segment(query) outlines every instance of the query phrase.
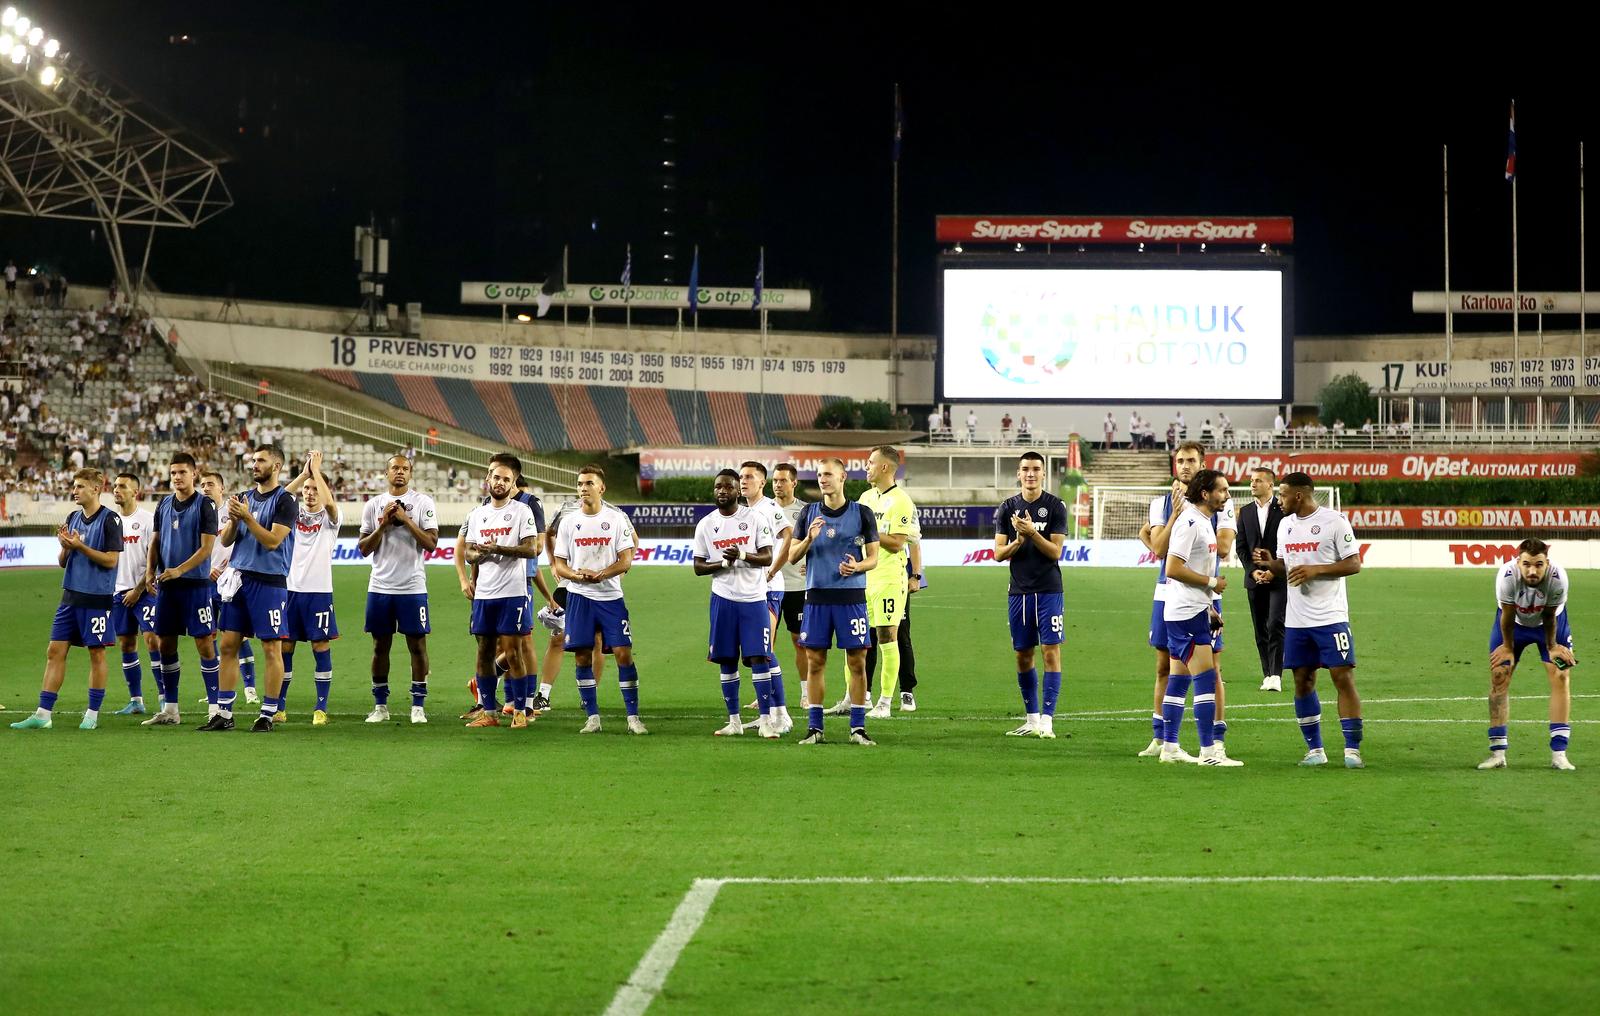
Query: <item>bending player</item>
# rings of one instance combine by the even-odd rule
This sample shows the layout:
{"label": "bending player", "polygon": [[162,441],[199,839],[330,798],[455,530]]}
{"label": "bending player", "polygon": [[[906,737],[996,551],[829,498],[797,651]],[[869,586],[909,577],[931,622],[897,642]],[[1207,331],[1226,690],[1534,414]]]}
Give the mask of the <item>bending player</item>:
{"label": "bending player", "polygon": [[333,602],[332,560],[342,516],[321,469],[322,452],[310,451],[301,473],[287,487],[289,494],[298,496],[304,489],[303,505],[296,520],[296,537],[288,580],[286,640],[283,646],[284,679],[279,696],[279,710],[275,722],[287,720],[287,693],[293,678],[293,657],[298,642],[311,642],[315,669],[316,703],[312,718],[312,726],[327,725],[332,676],[331,641],[340,637]]}
{"label": "bending player", "polygon": [[1510,683],[1524,648],[1536,646],[1550,685],[1549,720],[1551,768],[1568,771],[1576,768],[1566,757],[1570,731],[1570,670],[1576,663],[1567,609],[1568,581],[1564,569],[1549,560],[1549,546],[1541,540],[1528,539],[1519,544],[1517,560],[1496,573],[1497,612],[1489,640],[1491,680],[1489,699],[1490,726],[1488,731],[1491,755],[1476,767],[1481,770],[1506,768],[1507,764]]}
{"label": "bending player", "polygon": [[[1007,735],[1054,739],[1053,717],[1062,683],[1061,646],[1064,640],[1064,599],[1060,563],[1067,525],[1067,510],[1061,499],[1042,489],[1046,463],[1040,453],[1029,451],[1019,457],[1017,476],[1021,492],[1003,501],[996,513],[995,561],[1009,564],[1008,612],[1009,626],[1016,659],[1017,678],[1024,705],[1025,722]],[[1035,647],[1042,647],[1045,669],[1041,704]]]}
{"label": "bending player", "polygon": [[823,500],[806,505],[797,526],[806,536],[791,546],[792,561],[806,560],[807,590],[800,642],[808,651],[808,730],[800,745],[824,744],[825,662],[830,643],[846,651],[849,669],[850,743],[873,747],[865,726],[867,706],[865,659],[869,635],[866,601],[866,573],[876,567],[880,551],[876,520],[871,510],[844,497],[845,465],[841,458],[827,458],[818,463],[817,478]]}
{"label": "bending player", "polygon": [[146,712],[142,691],[142,669],[138,650],[142,635],[159,701],[158,711],[166,706],[161,679],[160,642],[154,628],[156,599],[146,582],[148,554],[154,523],[153,512],[138,507],[142,481],[131,473],[119,473],[112,485],[116,509],[122,518],[123,544],[118,564],[112,610],[112,622],[121,653],[123,674],[129,690],[129,702],[114,715],[138,715]]}
{"label": "bending player", "polygon": [[218,516],[215,502],[195,489],[198,473],[195,459],[189,453],[176,453],[169,464],[169,482],[173,492],[158,503],[146,571],[146,585],[156,591],[155,629],[160,642],[165,706],[144,722],[144,726],[175,725],[181,723],[177,696],[181,677],[178,638],[185,634],[193,637],[207,691],[216,683],[219,663],[216,645],[216,621],[210,563],[217,540]]}
{"label": "bending player", "polygon": [[115,511],[103,508],[99,500],[105,477],[96,469],[81,469],[73,476],[72,501],[79,506],[55,532],[59,544],[58,565],[64,569],[62,597],[53,621],[38,707],[32,715],[10,725],[15,730],[51,729],[52,713],[65,678],[68,653],[73,645],[87,648],[90,659],[88,707],[79,726],[84,730],[96,730],[107,678],[106,648],[115,641],[111,625],[112,600],[123,543],[122,517]]}
{"label": "bending player", "polygon": [[592,664],[598,647],[610,648],[618,668],[618,685],[626,708],[628,732],[638,735],[649,733],[639,717],[638,674],[633,658],[630,620],[622,589],[622,576],[630,569],[637,544],[629,517],[603,501],[605,478],[603,469],[591,464],[580,469],[576,480],[582,506],[562,520],[553,554],[554,574],[569,581],[565,623],[565,648],[574,654],[577,683],[588,719],[579,733],[600,733],[601,727],[597,689]]}
{"label": "bending player", "polygon": [[[1187,506],[1173,523],[1165,566],[1167,594],[1163,609],[1171,672],[1163,704],[1164,740],[1161,763],[1192,762],[1215,767],[1238,767],[1244,765],[1220,752],[1214,738],[1217,677],[1214,664],[1213,633],[1221,621],[1212,605],[1212,594],[1224,590],[1227,581],[1214,573],[1221,552],[1213,520],[1229,498],[1226,477],[1216,470],[1202,469],[1195,474],[1186,491]],[[1194,692],[1193,707],[1201,747],[1199,757],[1190,756],[1178,745],[1186,695],[1192,680]]]}
{"label": "bending player", "polygon": [[1294,672],[1295,711],[1308,750],[1300,765],[1321,766],[1327,763],[1321,735],[1321,705],[1316,690],[1317,669],[1327,669],[1338,693],[1338,711],[1345,744],[1344,761],[1347,768],[1365,768],[1360,749],[1363,733],[1361,706],[1354,679],[1356,656],[1350,626],[1344,578],[1361,571],[1361,557],[1346,517],[1316,503],[1311,477],[1303,472],[1293,472],[1281,480],[1279,497],[1285,513],[1279,532],[1280,559],[1274,559],[1264,547],[1253,552],[1257,581],[1287,575],[1284,665]]}
{"label": "bending player", "polygon": [[696,576],[711,576],[708,660],[719,665],[722,693],[729,719],[726,725],[714,732],[717,737],[743,735],[739,703],[741,658],[751,669],[758,707],[757,731],[764,740],[780,738],[771,687],[772,619],[768,609],[768,576],[772,563],[774,539],[769,519],[758,509],[738,504],[741,475],[725,468],[715,478],[713,489],[716,510],[696,524],[692,565]]}

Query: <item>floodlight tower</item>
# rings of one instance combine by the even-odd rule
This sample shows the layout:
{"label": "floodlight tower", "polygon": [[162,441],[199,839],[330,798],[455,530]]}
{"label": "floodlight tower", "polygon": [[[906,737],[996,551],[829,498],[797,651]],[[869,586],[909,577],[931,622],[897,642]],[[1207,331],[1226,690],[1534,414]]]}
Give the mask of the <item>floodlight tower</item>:
{"label": "floodlight tower", "polygon": [[389,330],[384,290],[389,260],[389,239],[382,236],[374,214],[366,226],[355,226],[355,261],[362,302],[358,319],[362,331],[375,333]]}

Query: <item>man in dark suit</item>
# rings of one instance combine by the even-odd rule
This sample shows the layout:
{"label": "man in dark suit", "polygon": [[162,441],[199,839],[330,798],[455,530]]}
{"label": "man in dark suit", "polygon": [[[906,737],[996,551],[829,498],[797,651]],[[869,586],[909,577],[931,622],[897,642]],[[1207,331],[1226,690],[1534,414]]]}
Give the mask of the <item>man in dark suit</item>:
{"label": "man in dark suit", "polygon": [[1253,552],[1258,548],[1264,548],[1277,558],[1277,534],[1283,511],[1274,495],[1275,475],[1270,468],[1258,467],[1252,471],[1250,486],[1254,499],[1238,511],[1236,552],[1245,569],[1245,584],[1263,676],[1261,691],[1281,691],[1281,681],[1287,582],[1280,576],[1267,583],[1258,583],[1251,577],[1254,567],[1251,563]]}

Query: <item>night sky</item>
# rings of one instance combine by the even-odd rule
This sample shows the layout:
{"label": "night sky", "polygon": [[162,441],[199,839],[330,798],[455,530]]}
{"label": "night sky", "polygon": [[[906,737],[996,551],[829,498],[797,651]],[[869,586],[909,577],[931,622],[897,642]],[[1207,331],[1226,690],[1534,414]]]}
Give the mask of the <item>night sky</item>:
{"label": "night sky", "polygon": [[[1521,21],[1399,36],[1387,23],[1312,30],[1270,24],[1248,30],[1216,23],[1041,21],[1032,6],[901,6],[859,15],[786,8],[518,4],[429,13],[396,5],[239,5],[158,0],[140,5],[90,0],[22,6],[81,59],[105,70],[234,156],[224,173],[237,207],[193,233],[163,232],[156,240],[151,276],[168,290],[353,306],[350,227],[374,213],[394,238],[390,302],[420,300],[431,313],[459,313],[457,282],[470,278],[543,279],[571,246],[571,280],[615,282],[632,241],[636,281],[686,281],[693,244],[701,246],[701,284],[750,286],[760,245],[767,246],[767,285],[811,287],[816,309],[773,326],[876,333],[888,331],[892,84],[904,88],[901,331],[935,330],[933,217],[940,213],[1293,215],[1296,224],[1298,334],[1440,330],[1443,320],[1411,315],[1410,291],[1442,288],[1440,144],[1450,144],[1454,286],[1510,289],[1510,200],[1503,174],[1508,99],[1518,99],[1522,289],[1577,289],[1577,141],[1600,139],[1594,87],[1581,78],[1582,52],[1544,39],[1518,46]],[[83,284],[109,277],[108,261],[86,227],[0,218],[0,255],[57,264]]]}

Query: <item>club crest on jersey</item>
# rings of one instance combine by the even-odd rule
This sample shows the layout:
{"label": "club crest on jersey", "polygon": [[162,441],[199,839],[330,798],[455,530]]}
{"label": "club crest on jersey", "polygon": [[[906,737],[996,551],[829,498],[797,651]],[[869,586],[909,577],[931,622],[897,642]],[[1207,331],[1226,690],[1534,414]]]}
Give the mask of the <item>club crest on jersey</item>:
{"label": "club crest on jersey", "polygon": [[748,530],[748,523],[741,523],[739,527],[742,532]]}
{"label": "club crest on jersey", "polygon": [[825,531],[825,535],[831,539],[837,537],[837,530],[833,527],[828,527]]}
{"label": "club crest on jersey", "polygon": [[512,513],[505,513],[503,516],[503,521],[511,521],[512,517]]}
{"label": "club crest on jersey", "polygon": [[1321,533],[1320,525],[1313,525],[1311,528],[1311,532],[1313,535],[1317,535]]}
{"label": "club crest on jersey", "polygon": [[1047,509],[1042,506],[1037,509],[1037,514],[1040,519],[1045,519],[1047,516]]}
{"label": "club crest on jersey", "polygon": [[609,526],[609,522],[602,522],[601,527],[601,531],[608,531],[610,527]]}

